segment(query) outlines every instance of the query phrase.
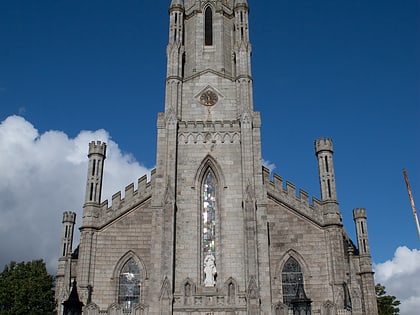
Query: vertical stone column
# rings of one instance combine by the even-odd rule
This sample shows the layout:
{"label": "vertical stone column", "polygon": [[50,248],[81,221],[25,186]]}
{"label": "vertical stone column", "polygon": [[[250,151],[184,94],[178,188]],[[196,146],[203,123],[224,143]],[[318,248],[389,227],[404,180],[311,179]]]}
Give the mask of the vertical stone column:
{"label": "vertical stone column", "polygon": [[89,143],[89,150],[88,154],[89,162],[87,175],[87,179],[85,199],[85,203],[83,209],[83,213],[82,224],[80,228],[81,235],[80,239],[78,268],[78,283],[80,296],[83,302],[87,302],[88,290],[89,286],[93,288],[94,282],[93,276],[94,272],[93,268],[95,259],[96,245],[96,237],[101,200],[102,186],[104,170],[104,163],[106,156],[106,144],[99,141]]}
{"label": "vertical stone column", "polygon": [[326,240],[328,247],[328,257],[329,265],[330,283],[332,290],[333,302],[338,306],[344,305],[344,296],[343,283],[345,283],[345,250],[343,241],[342,216],[338,206],[333,158],[333,143],[331,139],[323,138],[315,141],[315,151],[318,162],[319,179],[320,183],[321,197],[323,204],[323,212]]}
{"label": "vertical stone column", "polygon": [[76,217],[76,213],[72,212],[64,212],[62,224],[63,224],[62,232],[61,245],[61,249],[60,256],[58,264],[58,269],[56,277],[56,285],[55,296],[57,303],[57,310],[60,315],[62,308],[62,302],[67,298],[70,291],[71,283],[71,274],[72,248],[74,228]]}

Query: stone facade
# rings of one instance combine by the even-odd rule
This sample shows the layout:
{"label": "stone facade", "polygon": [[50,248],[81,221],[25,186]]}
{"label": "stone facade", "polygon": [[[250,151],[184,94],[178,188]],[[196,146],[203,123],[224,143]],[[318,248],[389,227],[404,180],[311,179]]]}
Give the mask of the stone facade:
{"label": "stone facade", "polygon": [[330,315],[338,314],[369,315],[377,314],[372,268],[367,233],[365,209],[356,209],[354,213],[359,247],[353,244],[344,230],[336,196],[332,140],[320,139],[315,142],[322,199],[310,199],[305,191],[296,192],[295,186],[275,174],[272,180],[269,171],[262,166],[260,129],[261,123],[260,114],[253,111],[253,97],[248,20],[248,4],[246,0],[172,0],[169,11],[170,21],[166,88],[165,111],[158,115],[157,152],[156,168],[148,181],[146,177],[139,178],[137,191],[132,183],[126,187],[124,199],[119,192],[112,197],[112,203],[101,201],[102,180],[106,153],[106,144],[92,142],[89,146],[89,164],[82,224],[80,228],[80,245],[72,252],[72,243],[75,218],[73,213],[65,213],[63,219],[62,256],[59,260],[56,294],[58,313],[62,314],[62,304],[68,297],[73,279],[77,281],[80,298],[85,305],[84,314],[218,314],[289,314],[299,294],[310,300],[311,314]]}

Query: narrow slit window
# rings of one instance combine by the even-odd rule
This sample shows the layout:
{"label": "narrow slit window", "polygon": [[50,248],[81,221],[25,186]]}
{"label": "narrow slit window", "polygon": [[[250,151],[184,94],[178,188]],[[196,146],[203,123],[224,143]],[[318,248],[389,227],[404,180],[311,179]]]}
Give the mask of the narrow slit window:
{"label": "narrow slit window", "polygon": [[97,166],[96,175],[99,175],[100,169],[101,165],[100,167],[101,163],[101,160],[98,160],[97,162]]}
{"label": "narrow slit window", "polygon": [[95,185],[94,196],[94,201],[98,201],[97,197],[98,185],[98,184]]}
{"label": "narrow slit window", "polygon": [[93,191],[94,185],[95,184],[91,183],[90,190],[90,195],[89,200],[92,201],[93,201]]}
{"label": "narrow slit window", "polygon": [[205,12],[205,45],[208,46],[212,46],[213,44],[213,16],[212,9],[209,7],[208,7]]}
{"label": "narrow slit window", "polygon": [[96,175],[95,174],[96,166],[96,160],[93,160],[92,171],[92,176]]}
{"label": "narrow slit window", "polygon": [[329,179],[328,179],[327,183],[328,187],[328,193],[330,199],[332,196],[331,187],[331,183]]}
{"label": "narrow slit window", "polygon": [[329,172],[329,167],[328,158],[329,157],[325,156],[325,160],[326,172]]}

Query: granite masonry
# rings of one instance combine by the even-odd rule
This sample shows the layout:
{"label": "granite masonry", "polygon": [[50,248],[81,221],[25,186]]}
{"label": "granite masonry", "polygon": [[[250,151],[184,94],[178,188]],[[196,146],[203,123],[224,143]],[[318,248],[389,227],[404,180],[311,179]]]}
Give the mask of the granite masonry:
{"label": "granite masonry", "polygon": [[61,254],[58,264],[56,295],[58,315],[63,313],[63,302],[67,300],[75,279],[80,300],[84,305],[83,314],[192,315],[227,315],[264,314],[377,315],[377,310],[365,209],[354,209],[357,243],[353,243],[345,232],[337,199],[333,159],[333,142],[329,139],[315,140],[315,152],[318,163],[321,197],[310,199],[306,191],[297,191],[293,185],[262,166],[260,129],[261,115],[253,110],[253,81],[251,73],[251,45],[249,37],[249,9],[247,0],[172,0],[169,9],[169,37],[167,51],[166,99],[164,112],[158,114],[157,153],[156,166],[149,179],[141,177],[136,186],[130,183],[123,193],[117,192],[110,202],[101,200],[102,183],[106,157],[106,143],[90,142],[88,153],[89,163],[82,223],[80,227],[80,244],[73,250],[73,238],[75,226],[75,212],[64,212]]}

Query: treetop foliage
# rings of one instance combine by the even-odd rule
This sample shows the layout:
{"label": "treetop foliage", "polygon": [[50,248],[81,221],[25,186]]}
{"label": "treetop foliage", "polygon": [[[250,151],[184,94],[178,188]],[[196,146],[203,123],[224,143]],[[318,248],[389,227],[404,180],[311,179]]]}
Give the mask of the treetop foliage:
{"label": "treetop foliage", "polygon": [[386,294],[385,286],[384,286],[380,284],[375,285],[376,297],[377,295],[378,313],[380,315],[399,315],[399,310],[398,306],[401,304],[399,300],[397,300],[395,296],[387,295]]}
{"label": "treetop foliage", "polygon": [[53,289],[54,283],[54,277],[48,274],[43,260],[33,260],[35,261],[17,263],[12,261],[10,264],[5,266],[4,270],[0,274],[0,315],[42,315],[53,314],[54,306],[54,293]]}

